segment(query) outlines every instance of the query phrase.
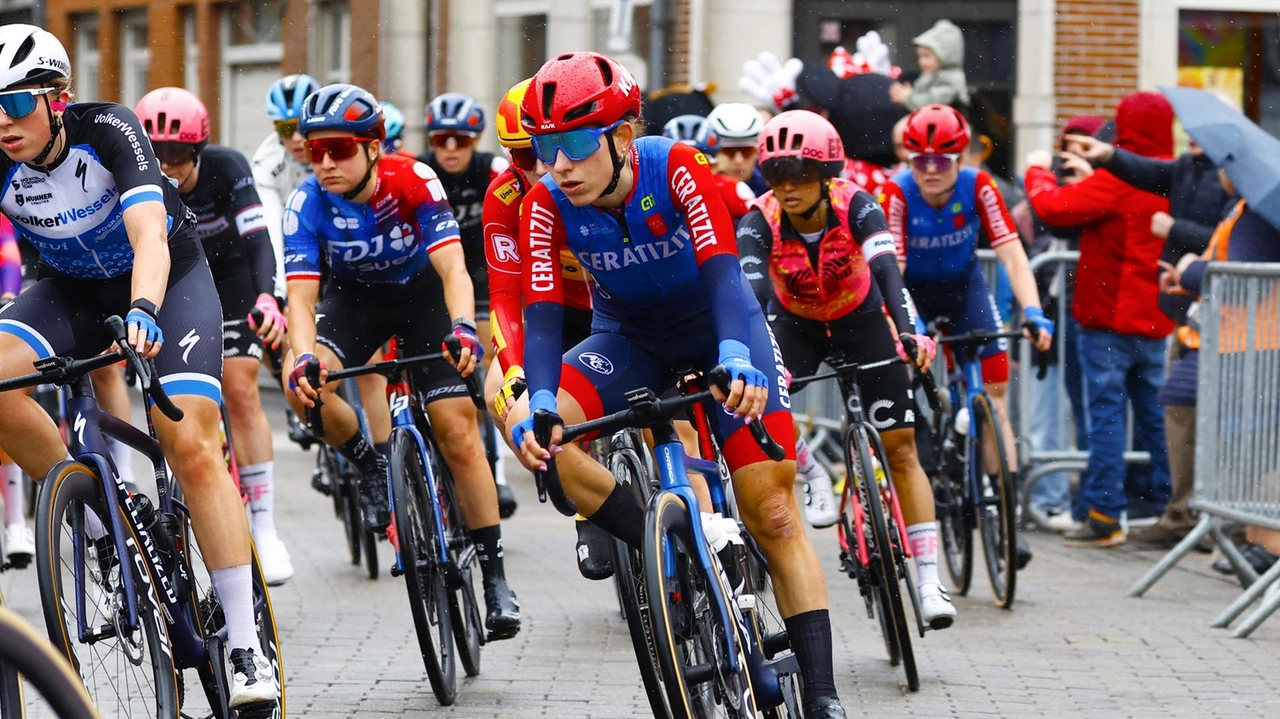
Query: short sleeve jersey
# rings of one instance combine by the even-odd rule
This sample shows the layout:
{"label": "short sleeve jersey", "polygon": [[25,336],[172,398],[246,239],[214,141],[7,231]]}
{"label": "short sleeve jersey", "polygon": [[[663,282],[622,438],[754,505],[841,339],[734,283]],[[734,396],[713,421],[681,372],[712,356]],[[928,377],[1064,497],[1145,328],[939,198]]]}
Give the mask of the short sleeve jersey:
{"label": "short sleeve jersey", "polygon": [[901,172],[885,185],[881,199],[900,259],[906,262],[905,277],[909,283],[950,283],[964,278],[977,260],[976,250],[980,235],[979,222],[985,230],[993,249],[1019,239],[1015,226],[994,181],[987,172],[973,168],[961,168],[953,194],[944,207],[935,209],[925,201],[909,169]]}
{"label": "short sleeve jersey", "polygon": [[245,257],[244,243],[256,233],[262,233],[265,240],[267,226],[253,177],[245,157],[234,149],[217,145],[210,145],[200,154],[198,182],[192,192],[182,196],[182,200],[196,216],[196,231],[203,244],[209,263],[213,265]]}
{"label": "short sleeve jersey", "polygon": [[[525,283],[527,304],[549,300],[563,304],[565,284],[561,278],[558,257],[561,247],[570,249],[595,282],[593,308],[596,317],[639,326],[662,326],[710,309],[710,296],[698,268],[710,258],[723,253],[737,258],[731,223],[717,228],[704,198],[719,191],[711,179],[705,156],[688,146],[663,137],[641,137],[635,142],[631,160],[636,180],[630,196],[621,209],[613,213],[592,206],[575,207],[547,174],[527,195],[522,208],[522,239],[527,249]],[[695,177],[695,169],[705,179],[700,183]]]}
{"label": "short sleeve jersey", "polygon": [[118,277],[132,270],[134,255],[122,217],[126,209],[149,201],[165,205],[169,237],[186,224],[188,213],[172,183],[162,173],[134,111],[115,103],[89,103],[68,105],[63,117],[68,146],[49,169],[37,169],[24,163],[16,163],[0,152],[0,171],[4,172],[4,185],[0,189],[0,208],[25,239],[38,251],[44,263],[58,274],[81,279],[102,279]]}
{"label": "short sleeve jersey", "polygon": [[459,242],[458,227],[437,176],[427,165],[402,155],[386,155],[378,161],[375,191],[367,204],[353,203],[325,190],[315,177],[307,179],[286,201],[284,222],[286,276],[289,280],[320,279],[321,255],[325,254],[333,279],[358,283],[404,285],[431,273],[429,254]]}

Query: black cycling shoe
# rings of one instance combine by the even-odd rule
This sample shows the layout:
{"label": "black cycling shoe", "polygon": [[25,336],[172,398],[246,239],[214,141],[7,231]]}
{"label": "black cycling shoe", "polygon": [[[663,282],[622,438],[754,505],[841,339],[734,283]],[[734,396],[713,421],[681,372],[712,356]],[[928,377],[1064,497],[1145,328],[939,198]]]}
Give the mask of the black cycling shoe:
{"label": "black cycling shoe", "polygon": [[391,521],[387,481],[387,463],[384,457],[377,455],[374,468],[368,468],[362,472],[359,484],[360,503],[363,517],[363,526],[366,531],[377,532],[385,532]]}
{"label": "black cycling shoe", "polygon": [[610,578],[614,573],[611,548],[612,538],[605,530],[587,520],[577,520],[575,523],[577,534],[576,552],[579,571],[584,578],[597,581]]}
{"label": "black cycling shoe", "polygon": [[521,619],[519,604],[516,595],[510,588],[504,578],[486,578],[484,580],[484,594],[487,611],[485,623],[489,641],[500,640],[513,637],[519,632]]}
{"label": "black cycling shoe", "polygon": [[1017,569],[1021,570],[1027,566],[1033,557],[1033,554],[1031,549],[1029,543],[1023,535],[1019,534],[1016,537],[1016,563]]}
{"label": "black cycling shoe", "polygon": [[510,518],[516,511],[518,504],[510,487],[505,484],[496,484],[500,518],[505,519]]}
{"label": "black cycling shoe", "polygon": [[311,446],[317,441],[315,437],[290,408],[286,408],[287,433],[290,440],[301,447],[305,451],[310,450]]}
{"label": "black cycling shoe", "polygon": [[847,715],[837,696],[824,696],[804,701],[803,710],[805,719],[847,719]]}

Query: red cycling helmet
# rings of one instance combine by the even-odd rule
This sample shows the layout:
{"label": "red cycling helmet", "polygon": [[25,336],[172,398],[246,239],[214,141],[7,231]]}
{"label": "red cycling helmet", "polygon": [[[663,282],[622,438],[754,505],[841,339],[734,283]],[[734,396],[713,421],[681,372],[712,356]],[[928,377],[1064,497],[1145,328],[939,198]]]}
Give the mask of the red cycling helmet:
{"label": "red cycling helmet", "polygon": [[557,56],[546,62],[534,76],[522,102],[522,125],[533,135],[568,131],[588,126],[608,127],[628,116],[638,117],[641,111],[641,92],[635,77],[616,60],[596,52],[573,52]]}
{"label": "red cycling helmet", "polygon": [[786,158],[791,158],[816,163],[822,177],[831,178],[839,176],[844,167],[845,159],[843,143],[836,129],[827,119],[817,113],[806,110],[791,110],[780,113],[766,123],[758,139],[758,160],[761,165]]}
{"label": "red cycling helmet", "polygon": [[202,101],[188,90],[177,87],[163,87],[152,91],[143,96],[135,108],[135,112],[152,142],[173,142],[197,145],[201,151],[211,136],[208,112]]}
{"label": "red cycling helmet", "polygon": [[962,114],[952,106],[933,104],[916,109],[908,118],[903,139],[905,150],[914,153],[939,154],[960,154],[968,147],[971,137],[970,126]]}

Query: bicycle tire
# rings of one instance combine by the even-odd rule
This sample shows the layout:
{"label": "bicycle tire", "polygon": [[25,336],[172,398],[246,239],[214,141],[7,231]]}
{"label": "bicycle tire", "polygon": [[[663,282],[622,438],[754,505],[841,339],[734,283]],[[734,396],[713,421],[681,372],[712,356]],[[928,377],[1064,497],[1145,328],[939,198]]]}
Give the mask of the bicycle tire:
{"label": "bicycle tire", "polygon": [[453,479],[446,465],[439,461],[440,454],[432,436],[427,434],[425,438],[438,484],[443,494],[443,503],[447,519],[445,525],[451,563],[449,570],[449,589],[450,619],[454,634],[455,648],[467,677],[479,676],[481,669],[481,647],[485,642],[485,630],[475,590],[475,579],[481,572],[477,548],[472,541],[462,514]]}
{"label": "bicycle tire", "polygon": [[370,580],[374,580],[378,579],[380,566],[377,551],[377,545],[378,539],[377,535],[373,532],[363,529],[363,525],[361,525],[359,536],[362,547],[362,554],[366,575]]}
{"label": "bicycle tire", "polygon": [[[944,443],[938,447],[938,465],[932,473],[931,482],[939,527],[942,554],[953,591],[958,596],[966,596],[971,586],[973,563],[973,531],[971,506],[964,457],[958,449],[968,450],[954,446],[948,451]],[[945,412],[935,415],[934,435],[940,440],[951,432],[951,415]]]}
{"label": "bicycle tire", "polygon": [[[1016,491],[1009,471],[1007,454],[997,412],[986,393],[974,398],[973,414],[975,431],[971,433],[973,470],[982,470],[979,479],[980,497],[974,500],[988,573],[997,607],[1011,609],[1015,596],[1017,575],[1016,538]],[[981,438],[987,432],[993,437],[996,457],[987,457],[988,451]],[[995,472],[989,472],[982,466],[994,459]]]}
{"label": "bicycle tire", "polygon": [[874,474],[869,479],[860,458],[860,453],[852,451],[851,430],[846,435],[845,455],[849,460],[846,475],[852,479],[847,481],[842,499],[842,513],[840,527],[843,538],[842,564],[846,564],[846,572],[861,584],[865,580],[869,587],[861,587],[869,617],[878,623],[890,666],[895,667],[901,665],[902,657],[895,626],[886,619],[884,589],[878,582],[874,564],[869,560],[869,565],[864,572],[857,556],[857,536],[850,507],[857,502],[862,510],[864,537],[870,529],[870,515],[869,499],[863,497],[869,481],[874,480]]}
{"label": "bicycle tire", "polygon": [[[745,653],[746,642],[739,622],[727,628],[718,623],[718,608],[706,605],[699,615],[697,604],[700,599],[710,600],[717,595],[709,589],[713,581],[721,587],[721,596],[727,599],[730,595],[720,573],[711,576],[694,557],[689,510],[677,495],[665,492],[657,497],[647,515],[644,553],[648,596],[658,598],[650,604],[659,663],[674,719],[738,719],[757,716],[755,699]],[[726,638],[719,632],[730,632],[740,651],[738,669],[727,673],[716,669],[722,661],[722,644]],[[671,578],[666,575],[667,556],[672,556],[676,572]],[[737,609],[725,604],[722,608],[731,617],[739,617]],[[709,672],[709,678],[696,683],[689,681]],[[668,598],[677,601],[677,606],[668,606]]]}
{"label": "bicycle tire", "polygon": [[867,424],[848,433],[845,450],[851,454],[856,450],[862,476],[867,481],[861,485],[867,490],[861,493],[865,497],[874,545],[871,558],[872,571],[883,592],[880,612],[885,624],[892,626],[892,632],[885,633],[887,647],[889,634],[896,634],[897,646],[909,690],[919,691],[919,677],[907,624],[897,563],[889,531],[889,526],[870,452],[870,433],[876,431]]}
{"label": "bicycle tire", "polygon": [[394,495],[394,511],[402,565],[420,651],[433,692],[441,705],[451,706],[457,698],[456,655],[453,630],[445,624],[450,622],[450,606],[446,579],[435,555],[439,540],[433,515],[438,505],[425,496],[425,471],[415,438],[407,430],[398,427],[392,431],[390,468]]}
{"label": "bicycle tire", "polygon": [[80,679],[46,641],[16,613],[4,607],[0,599],[0,677],[4,678],[0,697],[0,716],[4,719],[22,719],[24,712],[22,678],[28,680],[60,719],[100,719],[100,715],[86,692]]}
{"label": "bicycle tire", "polygon": [[330,454],[335,472],[331,477],[331,485],[336,507],[342,524],[350,561],[353,566],[359,566],[363,558],[363,545],[362,538],[363,526],[359,503],[358,484],[354,468],[344,461],[337,461],[335,450],[327,448],[323,451]]}
{"label": "bicycle tire", "polygon": [[[643,554],[616,537],[612,540],[614,577],[624,618],[627,624],[646,695],[655,719],[670,719],[671,714],[657,659],[645,582]],[[647,506],[648,481],[643,471],[643,464],[633,448],[625,447],[611,452],[606,461],[615,479],[639,506]]]}
{"label": "bicycle tire", "polygon": [[[766,562],[761,551],[751,535],[743,533],[747,551],[743,554],[746,568],[743,574],[747,584],[746,590],[755,597],[755,609],[745,613],[748,618],[748,629],[754,633],[754,642],[761,652],[761,659],[774,660],[782,651],[791,651],[789,639],[785,646],[770,652],[770,645],[780,637],[785,635],[785,622],[776,608],[776,600]],[[783,674],[773,674],[778,678],[781,703],[772,707],[758,706],[764,719],[804,719],[801,704],[801,682],[799,672]],[[762,685],[753,677],[753,689],[760,695]],[[757,704],[761,701],[757,695]]]}
{"label": "bicycle tire", "polygon": [[[125,711],[126,716],[154,707],[156,719],[173,719],[179,712],[178,681],[157,583],[142,556],[120,557],[107,570],[116,573],[123,567],[130,566],[138,592],[138,612],[140,641],[131,642],[132,646],[117,650],[125,653],[125,664],[141,669],[143,664],[149,664],[149,679],[136,671],[126,693],[112,687],[104,692],[97,682],[111,669],[104,667],[101,674],[87,670],[78,654],[78,647],[87,655],[102,656],[104,643],[114,639],[116,645],[125,644],[118,635],[87,646],[79,642],[75,613],[76,601],[69,596],[64,569],[70,572],[70,588],[74,592],[76,568],[62,554],[74,552],[72,528],[63,523],[88,508],[104,519],[108,516],[100,480],[90,468],[78,462],[67,460],[56,465],[46,477],[37,512],[37,562],[42,608],[48,634],[53,647],[64,655],[84,681],[87,692],[103,712],[120,715],[122,707],[115,703],[123,700],[139,709]],[[104,615],[92,596],[86,596],[83,603],[87,613],[96,611],[103,622],[117,623]],[[141,544],[126,520],[126,544],[136,549]],[[153,689],[149,696],[138,697],[144,678]],[[111,614],[117,617],[123,608],[116,605]],[[64,606],[72,611],[71,617],[64,617]],[[86,566],[85,577],[90,577],[91,568]],[[82,549],[86,562],[89,551]]]}

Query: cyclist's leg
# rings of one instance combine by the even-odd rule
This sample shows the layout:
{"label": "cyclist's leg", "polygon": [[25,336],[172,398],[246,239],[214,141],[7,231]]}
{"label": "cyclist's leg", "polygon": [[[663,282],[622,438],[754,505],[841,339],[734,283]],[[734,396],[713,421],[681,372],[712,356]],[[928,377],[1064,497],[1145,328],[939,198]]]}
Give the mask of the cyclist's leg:
{"label": "cyclist's leg", "polygon": [[[986,389],[999,416],[999,424],[1009,466],[1012,472],[1017,469],[1016,445],[1005,400],[1009,375],[1008,340],[1002,339],[988,343],[979,349],[978,356],[982,363],[983,377]],[[967,295],[956,314],[957,332],[980,331],[998,331],[1000,327],[998,320],[999,315],[993,299],[987,288],[982,273],[976,270],[970,277]],[[996,457],[995,437],[984,438],[984,454],[988,457]],[[996,472],[996,467],[992,465],[985,468],[989,472]]]}
{"label": "cyclist's leg", "polygon": [[[386,392],[387,388],[387,379],[380,375],[372,374],[356,377],[356,384],[372,442],[377,446],[384,446],[389,440],[392,425]],[[380,354],[376,353],[369,361],[374,362],[381,359]]]}
{"label": "cyclist's leg", "polygon": [[[131,421],[131,405],[127,385],[124,381],[124,370],[122,365],[115,365],[95,371],[90,375],[96,397],[100,407],[106,412],[126,421]],[[129,487],[136,487],[132,469],[132,449],[110,436],[107,440],[109,450],[119,475]]]}
{"label": "cyclist's leg", "polygon": [[[798,317],[780,308],[775,308],[768,316],[770,329],[783,353],[786,366],[793,376],[806,376],[815,373],[823,357],[827,328],[821,323]],[[803,508],[807,522],[818,528],[832,526],[839,518],[839,508],[830,477],[825,468],[815,460],[802,434],[796,431],[797,479],[804,483]]]}

